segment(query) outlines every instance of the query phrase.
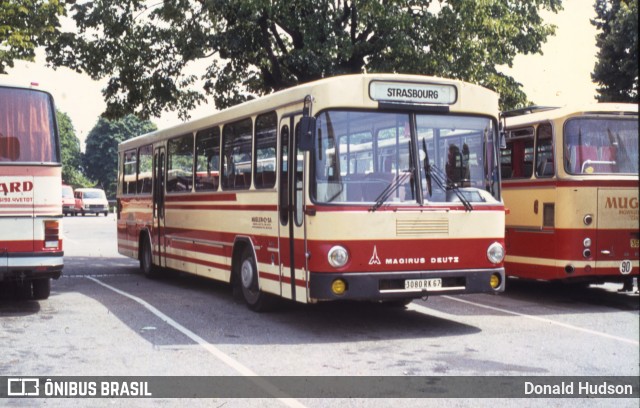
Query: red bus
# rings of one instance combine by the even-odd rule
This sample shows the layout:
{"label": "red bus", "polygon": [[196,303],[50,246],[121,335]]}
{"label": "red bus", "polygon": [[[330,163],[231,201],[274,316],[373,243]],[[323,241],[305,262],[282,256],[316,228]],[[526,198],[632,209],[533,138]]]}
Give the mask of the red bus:
{"label": "red bus", "polygon": [[403,304],[430,295],[499,292],[504,288],[503,250],[504,208],[500,197],[497,94],[487,89],[458,81],[419,76],[380,74],[335,77],[288,89],[173,128],[158,131],[123,142],[119,145],[118,210],[118,252],[140,260],[141,269],[148,274],[165,267],[231,283],[254,311],[264,308],[274,296],[306,303],[344,299],[376,301]]}
{"label": "red bus", "polygon": [[610,281],[617,282],[639,274],[640,242],[639,232],[638,133],[638,104],[593,103],[583,106],[558,108],[532,107],[505,114],[507,148],[502,151],[501,160],[504,202],[509,210],[506,220],[506,234],[507,252],[505,263],[507,275],[526,279],[557,280],[584,284]]}
{"label": "red bus", "polygon": [[20,87],[0,84],[0,283],[16,282],[25,296],[44,300],[50,296],[50,278],[59,278],[63,267],[63,255],[61,231],[62,208],[61,201],[61,171],[60,148],[53,98],[50,94],[31,87]]}

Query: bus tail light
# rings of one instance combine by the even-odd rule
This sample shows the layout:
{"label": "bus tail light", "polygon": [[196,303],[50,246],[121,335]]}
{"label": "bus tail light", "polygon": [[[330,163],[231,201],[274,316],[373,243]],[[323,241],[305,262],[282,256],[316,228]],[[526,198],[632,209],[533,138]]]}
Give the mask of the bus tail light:
{"label": "bus tail light", "polygon": [[50,221],[44,221],[44,248],[57,248],[59,240],[59,221],[48,220]]}
{"label": "bus tail light", "polygon": [[493,242],[487,250],[487,257],[490,262],[494,264],[498,264],[503,261],[505,255],[505,251],[503,246],[497,242]]}

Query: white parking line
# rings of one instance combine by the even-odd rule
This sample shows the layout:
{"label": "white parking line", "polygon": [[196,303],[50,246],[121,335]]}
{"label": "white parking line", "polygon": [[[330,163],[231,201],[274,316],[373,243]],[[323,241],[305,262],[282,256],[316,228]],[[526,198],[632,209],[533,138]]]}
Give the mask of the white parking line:
{"label": "white parking line", "polygon": [[[638,346],[640,342],[637,340],[612,335],[605,333],[568,324],[548,319],[516,312],[496,307],[486,305],[448,296],[442,296],[445,298],[478,307],[492,310],[525,318],[558,326],[572,330],[578,331],[603,337]],[[414,310],[421,313],[429,314],[433,314],[433,312],[430,308],[412,303],[407,307],[411,310]]]}
{"label": "white parking line", "polygon": [[[242,375],[249,377],[257,377],[252,379],[254,383],[272,395],[282,395],[283,393],[273,385],[262,379],[250,369],[223,352],[219,349],[177,322],[144,300],[114,287],[107,284],[91,276],[87,276],[87,278],[110,290],[128,298],[138,303],[169,325],[189,338],[201,346],[216,358]],[[292,398],[276,398],[287,406],[294,408],[305,408],[305,405]]]}

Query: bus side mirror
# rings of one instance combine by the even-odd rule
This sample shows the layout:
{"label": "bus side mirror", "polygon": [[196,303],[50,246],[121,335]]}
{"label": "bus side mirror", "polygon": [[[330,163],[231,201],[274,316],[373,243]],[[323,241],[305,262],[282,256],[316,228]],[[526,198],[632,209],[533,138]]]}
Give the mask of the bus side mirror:
{"label": "bus side mirror", "polygon": [[300,121],[299,126],[300,137],[299,144],[299,149],[302,151],[310,151],[313,149],[315,136],[316,122],[316,118],[311,116],[303,116]]}
{"label": "bus side mirror", "polygon": [[500,149],[504,150],[505,149],[507,148],[506,139],[506,132],[504,131],[500,131],[499,134],[499,143]]}
{"label": "bus side mirror", "polygon": [[507,148],[506,139],[507,133],[506,129],[505,120],[506,120],[504,116],[501,116],[499,122],[498,134],[499,140],[499,147],[502,151],[503,150]]}

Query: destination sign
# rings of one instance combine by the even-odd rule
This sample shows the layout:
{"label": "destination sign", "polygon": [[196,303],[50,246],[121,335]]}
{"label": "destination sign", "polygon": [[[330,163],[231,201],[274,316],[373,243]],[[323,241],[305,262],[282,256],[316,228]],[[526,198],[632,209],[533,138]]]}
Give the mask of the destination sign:
{"label": "destination sign", "polygon": [[376,81],[371,81],[369,91],[371,99],[379,101],[430,104],[452,104],[456,101],[457,95],[455,86],[451,85],[424,84],[416,83],[386,82]]}

